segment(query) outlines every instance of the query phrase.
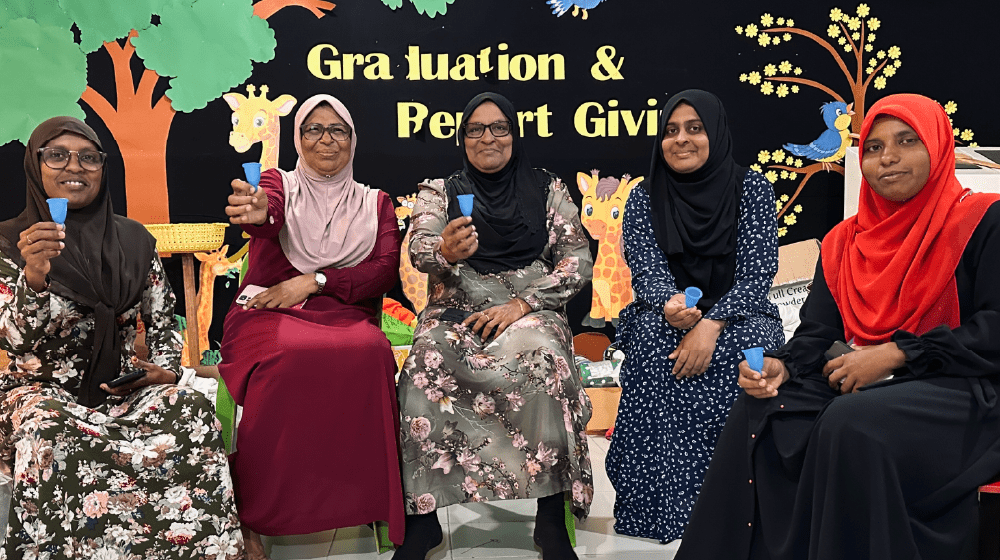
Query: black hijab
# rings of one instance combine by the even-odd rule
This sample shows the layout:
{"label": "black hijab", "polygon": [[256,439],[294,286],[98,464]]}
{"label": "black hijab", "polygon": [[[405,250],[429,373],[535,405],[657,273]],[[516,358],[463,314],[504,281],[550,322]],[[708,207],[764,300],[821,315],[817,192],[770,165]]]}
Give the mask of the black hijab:
{"label": "black hijab", "polygon": [[[78,403],[92,408],[104,402],[108,395],[99,388],[99,384],[112,380],[120,374],[123,343],[115,318],[133,307],[139,300],[145,288],[155,248],[155,240],[140,223],[114,214],[107,186],[107,173],[104,169],[99,193],[91,205],[67,212],[65,246],[60,255],[51,261],[50,279],[52,292],[92,308],[96,314],[92,356],[79,386]],[[40,124],[33,132],[27,145],[24,166],[27,182],[26,208],[18,217],[0,223],[0,250],[21,267],[25,264],[17,247],[20,233],[39,221],[52,221],[41,176],[41,162],[37,150],[64,133],[72,133],[88,139],[100,149],[101,144],[95,132],[80,120],[70,117],[54,117]]]}
{"label": "black hijab", "polygon": [[[462,216],[456,196],[460,194],[475,194],[474,209],[471,218],[478,234],[478,250],[465,261],[480,274],[486,274],[519,269],[530,265],[542,252],[549,237],[545,229],[547,188],[553,177],[545,171],[533,169],[523,148],[517,114],[511,102],[501,95],[487,92],[474,97],[465,108],[461,125],[458,130],[458,139],[463,155],[463,169],[446,179],[449,221]],[[465,148],[465,126],[474,110],[486,100],[495,103],[511,124],[512,149],[511,158],[502,169],[494,173],[483,173],[470,163]]]}
{"label": "black hijab", "polygon": [[[660,117],[657,139],[654,144],[650,173],[641,185],[649,193],[654,233],[657,243],[666,255],[679,290],[693,286],[701,289],[704,295],[697,306],[705,313],[733,286],[736,264],[737,226],[742,183],[748,170],[736,164],[732,157],[732,142],[725,111],[720,100],[713,94],[700,90],[686,90],[671,97],[664,106]],[[670,115],[681,101],[694,107],[704,125],[710,143],[709,156],[703,167],[689,173],[677,173],[668,166],[663,156],[661,144]]]}

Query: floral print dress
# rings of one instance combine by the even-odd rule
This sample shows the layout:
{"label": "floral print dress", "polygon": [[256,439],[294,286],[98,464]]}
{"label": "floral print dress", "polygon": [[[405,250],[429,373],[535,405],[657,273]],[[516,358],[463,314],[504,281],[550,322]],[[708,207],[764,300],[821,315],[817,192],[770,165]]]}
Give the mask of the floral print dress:
{"label": "floral print dress", "polygon": [[[422,183],[413,215],[410,255],[415,267],[428,274],[428,305],[421,314],[410,355],[405,362],[398,387],[401,416],[402,471],[407,514],[426,513],[451,504],[549,496],[564,491],[571,492],[574,514],[586,517],[593,497],[593,480],[585,430],[592,409],[573,362],[572,335],[563,306],[591,279],[592,259],[577,208],[563,184],[555,178],[549,186],[547,220],[549,240],[539,258],[523,269],[483,275],[461,262],[450,266],[437,248],[447,220],[447,198],[443,179]],[[476,312],[517,298],[522,298],[533,310],[507,328],[500,336],[485,343],[466,326],[438,318],[447,307]]]}
{"label": "floral print dress", "polygon": [[[77,404],[75,397],[92,352],[94,320],[92,309],[48,291],[33,292],[16,264],[0,254],[0,348],[11,355],[9,371],[0,373],[0,466],[14,481],[7,535],[0,558],[85,558],[99,560],[206,558],[225,560],[245,557],[228,466],[213,406],[199,392],[176,385],[149,385],[124,398],[113,396],[94,409]],[[122,371],[133,354],[138,316],[145,324],[150,363],[178,373],[182,339],[174,328],[174,298],[158,256],[154,255],[145,291],[138,305],[116,318],[125,343]]]}

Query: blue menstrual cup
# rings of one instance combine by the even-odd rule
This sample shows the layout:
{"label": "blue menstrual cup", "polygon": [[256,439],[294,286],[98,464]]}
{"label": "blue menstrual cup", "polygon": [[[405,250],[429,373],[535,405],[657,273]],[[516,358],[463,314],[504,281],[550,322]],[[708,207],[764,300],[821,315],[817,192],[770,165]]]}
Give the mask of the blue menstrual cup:
{"label": "blue menstrual cup", "polygon": [[464,194],[460,195],[457,195],[457,197],[462,215],[466,217],[470,217],[473,210],[474,194]]}
{"label": "blue menstrual cup", "polygon": [[55,223],[62,225],[64,225],[67,214],[68,206],[68,199],[64,198],[49,198],[47,201],[52,218]]}
{"label": "blue menstrual cup", "polygon": [[742,351],[747,361],[750,368],[755,371],[762,373],[764,356],[763,355],[764,351],[762,347],[752,347],[754,348],[749,348]]}
{"label": "blue menstrual cup", "polygon": [[685,289],[685,301],[688,308],[694,307],[696,305],[703,295],[702,291],[696,287],[689,287]]}
{"label": "blue menstrual cup", "polygon": [[261,164],[257,162],[242,163],[246,177],[246,181],[254,187],[253,193],[257,192],[261,175]]}

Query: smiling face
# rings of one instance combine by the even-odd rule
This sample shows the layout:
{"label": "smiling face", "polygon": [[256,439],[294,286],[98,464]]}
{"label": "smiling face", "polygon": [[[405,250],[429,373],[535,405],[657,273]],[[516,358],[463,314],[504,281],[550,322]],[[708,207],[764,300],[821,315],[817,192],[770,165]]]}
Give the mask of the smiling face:
{"label": "smiling face", "polygon": [[692,105],[682,102],[677,105],[668,120],[661,143],[663,157],[670,168],[678,173],[691,173],[702,167],[709,157],[709,139],[700,117]]}
{"label": "smiling face", "polygon": [[898,118],[887,116],[877,118],[863,144],[862,173],[869,184],[877,194],[888,200],[899,202],[906,201],[918,194],[927,183],[931,166],[929,152],[914,129]]}
{"label": "smiling face", "polygon": [[494,173],[500,171],[510,160],[512,155],[513,133],[498,138],[494,137],[488,125],[498,121],[507,121],[507,118],[496,104],[490,101],[485,101],[476,108],[468,119],[467,123],[479,123],[487,126],[481,138],[464,138],[464,145],[469,162],[480,171],[484,173]]}
{"label": "smiling face", "polygon": [[[302,156],[307,166],[316,172],[325,176],[332,176],[341,171],[347,164],[350,158],[351,144],[351,138],[341,141],[335,140],[328,132],[324,132],[320,138],[314,141],[301,137],[300,141],[302,152]],[[303,121],[303,126],[316,123],[326,127],[335,124],[340,124],[350,129],[349,125],[327,104],[323,103],[317,106]]]}
{"label": "smiling face", "polygon": [[[50,198],[68,198],[68,209],[77,209],[84,208],[96,199],[101,187],[103,168],[95,171],[89,171],[80,166],[78,153],[70,154],[70,158],[65,168],[59,169],[52,169],[44,163],[40,162],[42,184],[46,194]],[[57,148],[69,151],[99,151],[98,147],[88,139],[71,133],[63,133],[47,143],[44,147]]]}

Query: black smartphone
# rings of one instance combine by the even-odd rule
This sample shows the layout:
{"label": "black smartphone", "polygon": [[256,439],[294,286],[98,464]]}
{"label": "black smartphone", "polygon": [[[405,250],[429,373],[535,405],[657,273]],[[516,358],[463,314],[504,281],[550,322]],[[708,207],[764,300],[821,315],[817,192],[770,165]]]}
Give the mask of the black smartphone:
{"label": "black smartphone", "polygon": [[854,348],[848,345],[844,342],[839,340],[834,342],[824,354],[825,357],[828,361],[854,351]]}
{"label": "black smartphone", "polygon": [[144,370],[137,370],[121,376],[107,383],[109,388],[116,388],[118,387],[139,379],[145,376],[147,372]]}
{"label": "black smartphone", "polygon": [[461,323],[472,314],[472,312],[454,308],[446,308],[442,314],[437,318],[440,320],[456,323]]}

